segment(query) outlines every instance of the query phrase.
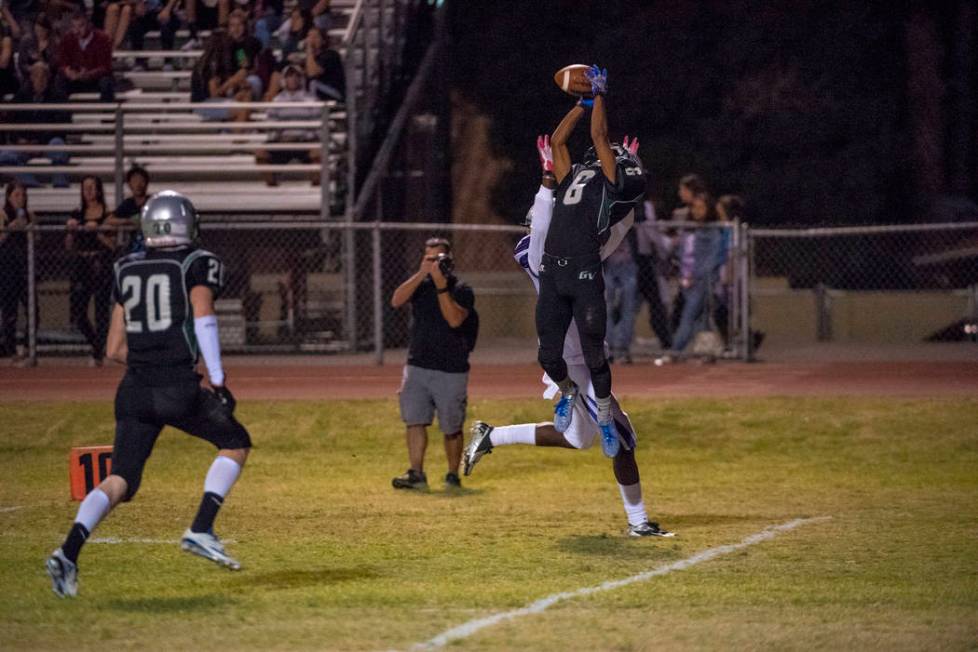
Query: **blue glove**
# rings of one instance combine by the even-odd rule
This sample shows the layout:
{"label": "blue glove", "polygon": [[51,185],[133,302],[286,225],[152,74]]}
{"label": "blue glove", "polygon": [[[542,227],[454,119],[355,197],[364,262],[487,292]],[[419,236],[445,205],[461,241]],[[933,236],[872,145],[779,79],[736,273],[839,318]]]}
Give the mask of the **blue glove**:
{"label": "blue glove", "polygon": [[594,101],[593,98],[588,98],[582,97],[578,99],[577,105],[587,110],[593,108]]}
{"label": "blue glove", "polygon": [[602,95],[607,93],[607,71],[594,64],[589,70],[585,72],[585,78],[591,83],[592,95]]}

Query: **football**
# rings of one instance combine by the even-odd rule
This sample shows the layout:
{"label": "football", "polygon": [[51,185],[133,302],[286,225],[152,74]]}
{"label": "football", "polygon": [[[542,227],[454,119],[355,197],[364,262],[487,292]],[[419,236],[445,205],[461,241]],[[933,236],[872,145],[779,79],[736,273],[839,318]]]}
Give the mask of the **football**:
{"label": "football", "polygon": [[555,83],[565,92],[571,95],[578,96],[591,96],[591,85],[585,76],[586,71],[591,67],[583,64],[573,64],[564,67],[555,73],[554,78]]}

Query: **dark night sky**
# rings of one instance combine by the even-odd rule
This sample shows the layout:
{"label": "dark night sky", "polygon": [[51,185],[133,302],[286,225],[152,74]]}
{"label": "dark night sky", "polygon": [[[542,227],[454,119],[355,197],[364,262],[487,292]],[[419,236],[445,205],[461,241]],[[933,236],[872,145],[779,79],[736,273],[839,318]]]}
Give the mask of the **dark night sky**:
{"label": "dark night sky", "polygon": [[[492,140],[495,153],[513,159],[515,167],[493,193],[496,211],[515,216],[539,179],[533,143],[536,133],[550,131],[574,102],[552,83],[553,72],[570,63],[598,63],[609,69],[611,137],[637,133],[643,144],[641,154],[653,177],[652,191],[667,209],[674,203],[675,182],[687,171],[705,175],[714,193],[737,192],[748,198],[752,222],[769,224],[905,222],[939,218],[933,207],[952,195],[975,197],[975,11],[973,2],[895,6],[890,3],[818,2],[533,2],[529,1],[448,2],[453,86],[493,119]],[[586,148],[587,128],[579,125],[571,154]]]}

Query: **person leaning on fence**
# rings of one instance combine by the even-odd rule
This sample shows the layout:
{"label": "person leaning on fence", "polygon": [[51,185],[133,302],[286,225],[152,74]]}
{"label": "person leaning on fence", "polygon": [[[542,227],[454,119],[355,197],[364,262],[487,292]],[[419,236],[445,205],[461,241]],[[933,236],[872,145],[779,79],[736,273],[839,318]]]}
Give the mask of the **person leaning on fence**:
{"label": "person leaning on fence", "polygon": [[16,365],[23,364],[23,358],[18,351],[16,333],[18,307],[23,303],[26,307],[28,286],[27,273],[27,236],[25,229],[35,222],[35,217],[28,207],[27,189],[22,183],[15,181],[7,184],[3,208],[0,217],[0,356],[11,358],[11,362]]}
{"label": "person leaning on fence", "polygon": [[638,270],[636,262],[636,247],[634,230],[630,230],[628,234],[604,260],[604,268],[605,290],[607,306],[607,343],[610,348],[609,363],[632,364],[631,348],[634,332],[634,324],[638,306]]}
{"label": "person leaning on fence", "polygon": [[695,196],[690,203],[690,217],[701,226],[688,230],[683,236],[680,246],[680,284],[684,300],[679,326],[673,337],[672,354],[659,359],[665,362],[669,361],[677,354],[683,352],[698,332],[708,330],[713,288],[716,282],[718,269],[722,261],[721,257],[723,242],[721,230],[715,226],[717,217],[712,198],[708,194],[702,193]]}
{"label": "person leaning on fence", "polygon": [[141,210],[149,198],[149,185],[150,179],[148,171],[141,166],[135,165],[126,172],[126,183],[130,192],[130,196],[124,199],[109,216],[107,223],[125,232],[133,234],[131,250],[140,250],[142,245],[142,236],[139,219]]}
{"label": "person leaning on fence", "polygon": [[450,242],[441,238],[432,238],[426,241],[424,253],[418,270],[395,290],[391,299],[391,307],[398,308],[410,302],[412,309],[412,319],[408,357],[399,391],[400,415],[407,427],[406,436],[410,468],[391,482],[398,489],[427,489],[427,481],[423,466],[427,440],[427,426],[431,425],[436,411],[444,440],[448,469],[445,479],[445,488],[459,488],[461,484],[458,474],[463,448],[462,428],[465,420],[467,403],[468,357],[475,345],[478,328],[478,317],[474,308],[475,298],[472,289],[455,276]]}
{"label": "person leaning on fence", "polygon": [[[110,229],[102,182],[98,177],[90,175],[82,179],[80,207],[72,213],[66,224],[67,230],[65,245],[70,254],[70,315],[72,323],[81,333],[92,349],[92,366],[101,366],[104,356],[106,336],[108,332],[112,286],[112,274],[113,256],[116,245],[115,233]],[[88,319],[88,303],[94,298],[95,328]]]}
{"label": "person leaning on fence", "polygon": [[99,92],[101,102],[115,102],[115,86],[112,69],[112,41],[103,31],[94,28],[87,14],[79,9],[71,17],[71,31],[62,38],[59,54],[59,64],[58,85],[66,96],[79,92]]}
{"label": "person leaning on fence", "polygon": [[[71,116],[68,112],[60,110],[50,111],[39,110],[9,112],[6,121],[11,123],[52,125],[43,130],[24,132],[16,132],[13,144],[20,145],[65,145],[65,133],[57,129],[56,125],[70,122]],[[42,62],[37,62],[31,67],[29,80],[14,99],[15,104],[59,104],[66,101],[64,95],[50,83],[50,69]],[[26,166],[32,158],[43,156],[49,159],[52,165],[61,166],[67,165],[70,159],[68,153],[59,151],[37,152],[0,149],[0,165],[11,166]],[[34,173],[17,173],[16,178],[27,186],[32,187],[40,185]],[[54,187],[66,187],[70,184],[67,175],[63,173],[51,174]]]}
{"label": "person leaning on fence", "polygon": [[[284,89],[273,98],[273,103],[311,103],[317,99],[304,88],[304,76],[299,66],[291,65],[284,69]],[[319,148],[298,146],[293,150],[270,150],[261,149],[256,151],[256,161],[261,164],[286,164],[297,158],[302,163],[319,163],[321,159]],[[301,120],[316,120],[320,118],[321,110],[317,107],[289,107],[285,108],[273,108],[268,111],[268,120],[296,121]],[[304,128],[288,128],[274,131],[269,140],[273,143],[286,143],[306,144],[318,142],[317,130]],[[264,173],[267,186],[278,186],[277,174],[273,173]],[[317,171],[312,173],[311,181],[313,185],[320,185],[320,175]]]}

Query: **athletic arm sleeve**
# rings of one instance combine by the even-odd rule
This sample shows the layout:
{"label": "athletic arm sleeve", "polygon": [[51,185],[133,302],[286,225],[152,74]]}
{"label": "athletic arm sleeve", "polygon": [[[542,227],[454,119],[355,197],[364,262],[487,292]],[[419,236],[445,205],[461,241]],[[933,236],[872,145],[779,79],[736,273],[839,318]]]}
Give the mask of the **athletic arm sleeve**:
{"label": "athletic arm sleeve", "polygon": [[194,318],[194,329],[199,348],[207,369],[211,385],[217,387],[224,385],[224,374],[221,361],[220,343],[217,318],[214,314]]}
{"label": "athletic arm sleeve", "polygon": [[538,273],[544,251],[544,247],[552,217],[554,192],[550,189],[541,186],[535,196],[530,227],[530,241],[528,252],[529,269],[534,275]]}

